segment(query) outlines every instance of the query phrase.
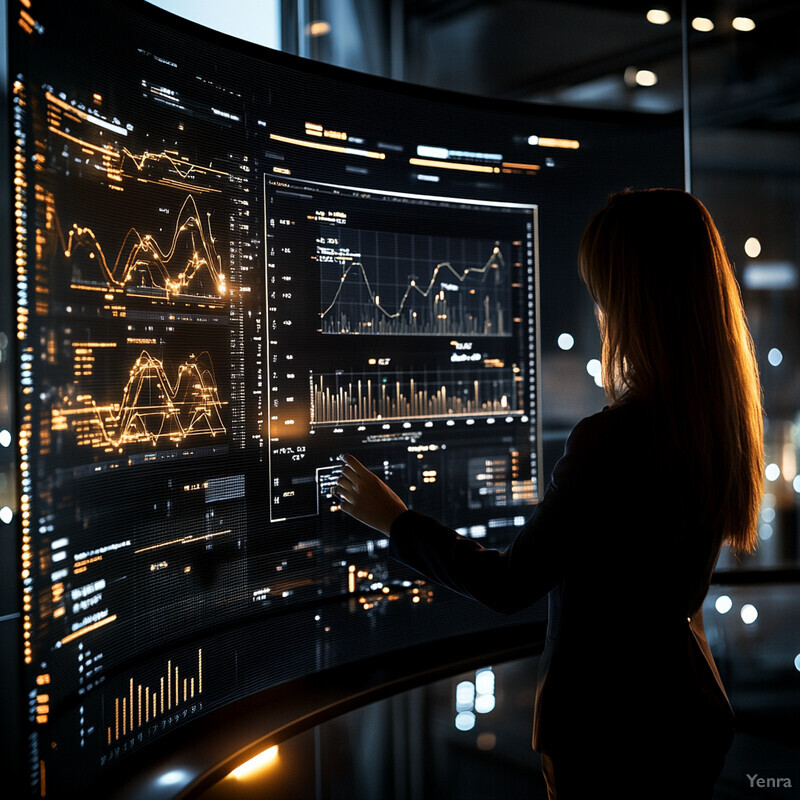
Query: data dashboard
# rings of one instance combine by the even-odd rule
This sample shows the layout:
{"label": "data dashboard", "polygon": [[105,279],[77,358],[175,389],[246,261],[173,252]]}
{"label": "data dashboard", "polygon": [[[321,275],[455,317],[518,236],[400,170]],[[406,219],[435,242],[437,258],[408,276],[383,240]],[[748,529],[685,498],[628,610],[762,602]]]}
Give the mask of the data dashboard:
{"label": "data dashboard", "polygon": [[92,785],[105,770],[199,717],[302,676],[423,642],[502,625],[497,617],[389,559],[387,538],[343,515],[332,491],[344,451],[355,455],[413,507],[494,548],[509,545],[546,487],[547,417],[564,421],[543,402],[551,335],[577,314],[573,291],[577,239],[588,213],[619,187],[680,181],[680,142],[673,124],[507,104],[430,90],[304,62],[190,25],[143,3],[105,3],[9,2],[12,242],[14,267],[3,277],[13,308],[18,563],[9,574],[18,580],[27,782],[33,796],[56,796]]}

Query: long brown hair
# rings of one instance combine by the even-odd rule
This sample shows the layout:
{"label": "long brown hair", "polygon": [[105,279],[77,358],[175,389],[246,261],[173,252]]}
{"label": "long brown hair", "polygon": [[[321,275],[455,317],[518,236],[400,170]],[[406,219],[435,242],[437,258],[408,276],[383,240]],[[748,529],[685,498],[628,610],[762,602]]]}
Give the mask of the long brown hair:
{"label": "long brown hair", "polygon": [[705,206],[689,193],[674,189],[617,192],[590,220],[581,239],[578,256],[579,273],[597,305],[602,342],[602,375],[606,393],[612,406],[633,395],[650,399],[669,420],[672,447],[690,467],[687,479],[697,483],[693,490],[705,498],[705,523],[718,542],[727,542],[735,551],[753,551],[757,540],[757,522],[763,490],[763,420],[760,382],[752,341],[734,271],[718,230]]}

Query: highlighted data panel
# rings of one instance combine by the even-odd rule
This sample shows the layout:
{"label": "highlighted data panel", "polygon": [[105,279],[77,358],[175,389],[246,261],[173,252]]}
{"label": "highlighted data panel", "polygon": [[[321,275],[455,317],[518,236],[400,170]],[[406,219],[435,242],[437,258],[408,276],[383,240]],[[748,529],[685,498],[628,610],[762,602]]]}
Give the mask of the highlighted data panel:
{"label": "highlighted data panel", "polygon": [[[395,485],[417,509],[437,515],[469,504],[458,444],[467,436],[479,454],[506,442],[519,446],[514,478],[525,491],[494,488],[484,498],[492,506],[534,503],[537,488],[538,208],[531,205],[409,194],[296,179],[265,178],[267,246],[266,303],[269,417],[267,427],[271,521],[278,522],[320,513],[337,505],[327,488],[338,454],[349,451],[366,463],[401,464],[406,477]],[[436,461],[417,474],[424,458]]]}

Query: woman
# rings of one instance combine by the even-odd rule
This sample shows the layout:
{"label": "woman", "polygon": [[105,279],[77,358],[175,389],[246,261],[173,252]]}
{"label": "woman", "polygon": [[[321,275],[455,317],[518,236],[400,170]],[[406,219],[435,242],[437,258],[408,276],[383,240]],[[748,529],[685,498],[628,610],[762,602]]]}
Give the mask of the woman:
{"label": "woman", "polygon": [[708,211],[695,197],[677,189],[617,193],[589,222],[578,248],[579,273],[595,302],[602,341],[602,375],[610,405],[575,426],[543,496],[518,537],[505,553],[491,550],[408,508],[393,491],[349,455],[337,487],[343,511],[390,536],[391,554],[428,577],[500,611],[512,613],[549,594],[548,638],[539,666],[533,745],[541,754],[550,798],[592,798],[611,791],[614,798],[710,798],[733,737],[733,715],[705,638],[701,608],[722,544],[744,553],[754,548],[763,481],[763,428],[760,387],[753,347],[731,263]]}

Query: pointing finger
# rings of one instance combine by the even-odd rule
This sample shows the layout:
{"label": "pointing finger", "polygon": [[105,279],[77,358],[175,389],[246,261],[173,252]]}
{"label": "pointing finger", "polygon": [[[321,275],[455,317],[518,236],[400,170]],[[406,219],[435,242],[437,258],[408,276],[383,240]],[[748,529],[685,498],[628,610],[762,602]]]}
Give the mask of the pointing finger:
{"label": "pointing finger", "polygon": [[369,474],[369,470],[356,458],[349,454],[343,454],[338,457],[352,468],[355,473],[362,476]]}
{"label": "pointing finger", "polygon": [[350,483],[355,484],[359,477],[359,476],[355,469],[346,464],[342,469],[341,473],[341,477],[349,481]]}

